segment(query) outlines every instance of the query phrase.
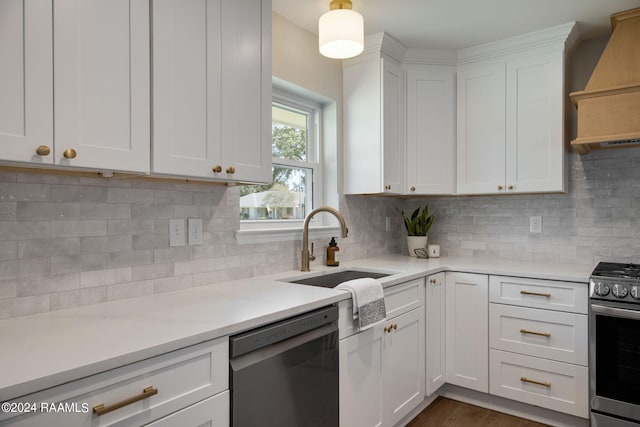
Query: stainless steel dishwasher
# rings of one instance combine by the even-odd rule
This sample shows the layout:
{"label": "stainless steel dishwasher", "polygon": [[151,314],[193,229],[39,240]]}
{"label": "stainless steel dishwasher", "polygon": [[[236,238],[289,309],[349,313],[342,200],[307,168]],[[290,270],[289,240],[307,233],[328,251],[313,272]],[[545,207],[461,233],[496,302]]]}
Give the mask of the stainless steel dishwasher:
{"label": "stainless steel dishwasher", "polygon": [[329,306],[233,336],[230,339],[231,426],[237,427],[275,426],[282,427],[330,427],[339,425],[339,378],[337,306]]}

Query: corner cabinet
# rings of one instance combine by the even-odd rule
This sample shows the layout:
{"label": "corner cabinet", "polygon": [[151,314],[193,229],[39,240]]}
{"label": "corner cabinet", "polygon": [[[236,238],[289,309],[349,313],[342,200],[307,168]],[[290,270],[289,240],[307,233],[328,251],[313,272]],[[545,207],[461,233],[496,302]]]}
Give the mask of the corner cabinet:
{"label": "corner cabinet", "polygon": [[0,88],[0,145],[3,149],[2,160],[69,167],[148,173],[150,150],[149,63],[149,2],[137,0],[131,2],[55,0],[47,5],[30,2],[3,2],[0,8],[3,35],[0,39],[0,56],[5,60]]}
{"label": "corner cabinet", "polygon": [[344,193],[351,194],[384,193],[400,194],[404,192],[405,157],[404,144],[404,76],[399,63],[388,56],[377,53],[371,53],[350,62],[345,62],[343,67],[344,133]]}
{"label": "corner cabinet", "polygon": [[[340,340],[340,425],[352,427],[394,426],[422,402],[425,394],[424,367],[424,279],[419,279],[385,289],[385,299],[387,310],[387,320],[367,329]],[[341,335],[344,329],[341,322]]]}
{"label": "corner cabinet", "polygon": [[153,30],[152,36],[153,56],[153,151],[152,174],[251,182],[271,182],[271,1],[197,0],[152,0]]}
{"label": "corner cabinet", "polygon": [[564,104],[565,60],[576,38],[574,22],[549,29],[478,47],[461,50],[460,56],[462,64],[458,69],[457,87],[457,193],[462,194],[529,193],[540,192],[565,192],[567,183],[565,159],[566,145],[564,129]]}
{"label": "corner cabinet", "polygon": [[455,67],[411,64],[407,66],[407,114],[406,118],[407,130],[406,137],[407,157],[406,177],[407,181],[405,193],[413,195],[424,194],[455,194],[455,109],[454,105],[455,95]]}

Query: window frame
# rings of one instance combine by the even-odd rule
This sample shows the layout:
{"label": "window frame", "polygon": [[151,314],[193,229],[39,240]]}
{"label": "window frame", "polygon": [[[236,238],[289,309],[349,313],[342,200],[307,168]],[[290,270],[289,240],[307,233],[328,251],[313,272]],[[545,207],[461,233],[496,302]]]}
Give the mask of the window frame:
{"label": "window frame", "polygon": [[[304,96],[296,94],[278,87],[273,87],[272,105],[301,112],[307,114],[307,161],[299,161],[283,159],[272,157],[272,165],[308,169],[312,169],[312,193],[311,208],[307,210],[307,215],[312,210],[322,205],[324,199],[322,158],[323,154],[322,139],[322,124],[323,104]],[[240,226],[236,234],[237,243],[253,243],[292,240],[299,239],[305,219],[281,220],[240,220]],[[310,223],[310,229],[313,237],[331,237],[336,235],[337,227],[333,225],[329,226],[322,225],[322,220],[318,217],[313,217]]]}

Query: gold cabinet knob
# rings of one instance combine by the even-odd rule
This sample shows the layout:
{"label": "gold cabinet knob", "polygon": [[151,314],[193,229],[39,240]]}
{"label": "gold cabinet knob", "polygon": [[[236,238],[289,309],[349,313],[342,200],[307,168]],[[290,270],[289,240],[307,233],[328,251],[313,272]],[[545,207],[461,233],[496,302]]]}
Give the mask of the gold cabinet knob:
{"label": "gold cabinet knob", "polygon": [[73,148],[68,148],[63,152],[63,156],[68,159],[72,159],[76,158],[77,154],[76,150],[72,149]]}
{"label": "gold cabinet knob", "polygon": [[385,185],[385,190],[391,190],[391,185]]}
{"label": "gold cabinet knob", "polygon": [[217,165],[213,167],[212,170],[215,173],[220,173],[222,171],[222,167],[219,165]]}
{"label": "gold cabinet knob", "polygon": [[509,185],[508,188],[510,190],[511,190],[515,187],[513,185]]}
{"label": "gold cabinet knob", "polygon": [[233,174],[237,171],[236,170],[233,166],[226,168],[226,173],[229,174]]}
{"label": "gold cabinet knob", "polygon": [[430,279],[429,283],[430,282],[432,284],[436,284],[437,281],[434,279]]}
{"label": "gold cabinet knob", "polygon": [[416,189],[413,185],[410,189],[411,192],[415,192],[416,190]]}
{"label": "gold cabinet knob", "polygon": [[504,187],[501,185],[499,185],[497,186],[498,190],[503,190]]}
{"label": "gold cabinet knob", "polygon": [[41,146],[37,147],[36,152],[38,155],[43,156],[49,155],[51,151],[49,147],[45,145],[39,145]]}
{"label": "gold cabinet knob", "polygon": [[393,324],[392,327],[395,331],[398,327],[398,325],[397,324]]}

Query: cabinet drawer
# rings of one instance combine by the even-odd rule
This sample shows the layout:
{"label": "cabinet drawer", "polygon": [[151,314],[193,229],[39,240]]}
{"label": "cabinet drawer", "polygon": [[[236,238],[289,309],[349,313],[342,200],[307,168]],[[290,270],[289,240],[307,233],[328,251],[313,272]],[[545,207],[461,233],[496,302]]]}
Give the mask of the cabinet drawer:
{"label": "cabinet drawer", "polygon": [[230,420],[230,403],[229,390],[202,401],[147,425],[149,427],[199,426],[228,427]]}
{"label": "cabinet drawer", "polygon": [[[34,402],[39,406],[41,402],[61,404],[71,407],[71,411],[53,414],[45,412],[31,413],[19,416],[19,414],[0,414],[0,424],[14,426],[50,425],[52,415],[58,425],[73,426],[107,426],[122,422],[128,425],[141,425],[175,412],[213,395],[228,389],[228,338],[221,338],[148,359],[15,399],[14,402]],[[100,416],[93,413],[92,409],[101,404],[107,407],[141,394],[146,387],[157,389],[158,393]]]}
{"label": "cabinet drawer", "polygon": [[489,319],[490,341],[490,348],[508,351],[586,366],[588,353],[587,336],[587,315],[529,308],[491,303],[490,308]]}
{"label": "cabinet drawer", "polygon": [[584,418],[588,418],[588,367],[580,366],[491,349],[490,354],[490,393],[499,396],[573,415]]}
{"label": "cabinet drawer", "polygon": [[[384,289],[387,320],[424,305],[424,277],[394,286],[389,287]],[[358,320],[353,320],[353,309],[352,300],[339,302],[339,333],[340,339],[347,337],[359,331]]]}
{"label": "cabinet drawer", "polygon": [[494,302],[563,311],[586,314],[588,305],[588,287],[587,283],[568,282],[523,278],[503,276],[490,276],[490,301]]}

